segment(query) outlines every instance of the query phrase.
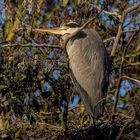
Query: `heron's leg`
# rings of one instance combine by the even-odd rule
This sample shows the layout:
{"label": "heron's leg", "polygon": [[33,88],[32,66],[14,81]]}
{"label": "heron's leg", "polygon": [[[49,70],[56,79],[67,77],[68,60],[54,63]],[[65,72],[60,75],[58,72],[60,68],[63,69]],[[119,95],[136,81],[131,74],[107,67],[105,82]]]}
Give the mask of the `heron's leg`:
{"label": "heron's leg", "polygon": [[66,97],[64,99],[64,108],[63,115],[62,120],[63,118],[62,122],[63,120],[63,127],[66,131],[67,129],[67,123],[68,109],[68,101]]}
{"label": "heron's leg", "polygon": [[93,116],[92,118],[93,124],[96,128],[97,124],[96,126],[96,120]]}
{"label": "heron's leg", "polygon": [[92,125],[96,127],[96,119],[92,116],[90,116],[90,125]]}

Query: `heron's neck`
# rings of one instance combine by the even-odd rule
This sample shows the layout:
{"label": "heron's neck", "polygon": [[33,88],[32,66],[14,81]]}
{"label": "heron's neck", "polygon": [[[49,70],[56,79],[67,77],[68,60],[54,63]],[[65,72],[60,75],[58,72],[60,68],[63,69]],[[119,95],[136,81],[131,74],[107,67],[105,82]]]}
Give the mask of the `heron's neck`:
{"label": "heron's neck", "polygon": [[69,38],[70,34],[65,34],[60,38],[64,41],[67,40]]}
{"label": "heron's neck", "polygon": [[62,36],[61,39],[61,45],[62,47],[66,47],[69,40],[70,34],[66,34]]}

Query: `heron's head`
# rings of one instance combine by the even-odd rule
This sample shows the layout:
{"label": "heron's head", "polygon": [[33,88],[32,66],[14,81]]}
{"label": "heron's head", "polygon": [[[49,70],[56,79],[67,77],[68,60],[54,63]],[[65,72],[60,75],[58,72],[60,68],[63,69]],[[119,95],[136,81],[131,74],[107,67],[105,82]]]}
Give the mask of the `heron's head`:
{"label": "heron's head", "polygon": [[71,34],[72,34],[78,30],[80,26],[76,23],[72,22],[68,22],[70,23],[64,24],[58,28],[46,29],[35,29],[35,31],[42,32],[50,33],[64,36],[64,35],[68,34],[66,35]]}

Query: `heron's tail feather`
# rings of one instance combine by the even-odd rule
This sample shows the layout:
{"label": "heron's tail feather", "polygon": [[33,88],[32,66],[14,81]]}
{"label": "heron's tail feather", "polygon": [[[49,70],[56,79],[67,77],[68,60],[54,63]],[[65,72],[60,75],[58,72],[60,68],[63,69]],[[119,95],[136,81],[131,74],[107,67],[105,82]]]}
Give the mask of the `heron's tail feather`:
{"label": "heron's tail feather", "polygon": [[[94,97],[91,97],[91,101],[90,100],[93,115],[94,118],[97,119],[103,114],[104,110],[104,106],[105,98],[104,99],[103,94],[101,90],[99,89],[93,92],[95,93],[91,95],[94,95]],[[92,100],[92,99],[94,99],[94,103]]]}

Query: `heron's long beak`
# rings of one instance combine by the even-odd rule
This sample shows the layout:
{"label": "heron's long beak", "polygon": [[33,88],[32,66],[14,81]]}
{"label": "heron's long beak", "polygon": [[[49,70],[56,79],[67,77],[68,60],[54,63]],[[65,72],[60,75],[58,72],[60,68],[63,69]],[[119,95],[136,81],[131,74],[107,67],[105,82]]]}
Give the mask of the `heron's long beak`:
{"label": "heron's long beak", "polygon": [[51,33],[59,35],[64,35],[65,34],[65,30],[63,29],[34,29],[34,31],[43,32]]}

